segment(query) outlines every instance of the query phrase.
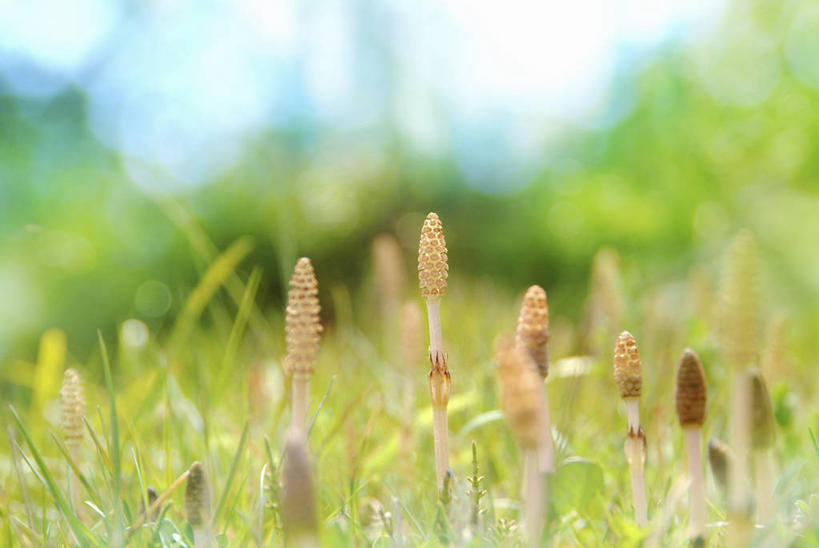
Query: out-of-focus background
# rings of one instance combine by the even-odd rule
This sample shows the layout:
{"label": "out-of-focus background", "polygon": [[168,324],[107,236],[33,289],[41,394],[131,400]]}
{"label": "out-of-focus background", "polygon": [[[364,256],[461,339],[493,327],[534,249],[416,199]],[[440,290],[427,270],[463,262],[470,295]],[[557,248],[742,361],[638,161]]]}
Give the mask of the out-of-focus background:
{"label": "out-of-focus background", "polygon": [[[426,211],[437,211],[444,222],[450,253],[452,280],[481,280],[518,292],[533,282],[548,288],[551,308],[570,319],[580,319],[593,255],[604,245],[617,251],[631,296],[657,281],[686,280],[699,269],[713,279],[726,241],[742,226],[754,231],[763,251],[765,300],[791,316],[796,338],[819,327],[815,301],[819,285],[819,7],[813,0],[698,2],[679,0],[580,0],[572,2],[425,0],[410,2],[362,0],[253,0],[245,2],[50,0],[39,2],[0,1],[0,364],[34,357],[41,334],[53,326],[65,331],[69,354],[82,361],[91,353],[98,328],[110,336],[132,318],[130,337],[160,334],[172,322],[215,255],[233,248],[243,278],[256,266],[263,268],[258,300],[264,310],[281,306],[287,279],[297,256],[311,256],[323,288],[343,284],[357,292],[369,282],[371,243],[379,232],[397,236],[411,274],[419,229]],[[324,305],[327,323],[334,320],[333,302]]]}

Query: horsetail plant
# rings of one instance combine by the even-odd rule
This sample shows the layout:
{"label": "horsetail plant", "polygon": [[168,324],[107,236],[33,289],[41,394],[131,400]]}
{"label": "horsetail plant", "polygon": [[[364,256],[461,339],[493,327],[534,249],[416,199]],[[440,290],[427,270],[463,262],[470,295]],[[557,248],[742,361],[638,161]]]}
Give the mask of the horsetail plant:
{"label": "horsetail plant", "polygon": [[758,516],[758,522],[764,525],[770,524],[775,515],[775,511],[773,498],[772,459],[771,451],[775,440],[775,421],[771,401],[765,380],[760,371],[752,369],[751,376],[751,403],[752,407],[751,422],[751,442]]}
{"label": "horsetail plant", "polygon": [[749,518],[750,499],[746,483],[748,475],[748,455],[750,451],[751,413],[751,385],[749,370],[757,360],[757,345],[759,338],[759,313],[758,256],[755,241],[749,232],[745,231],[736,236],[727,256],[721,284],[719,325],[722,351],[732,371],[733,385],[731,416],[731,447],[737,457],[729,469],[728,482],[728,515],[730,523],[726,539],[728,547],[743,547],[748,545],[751,533]]}
{"label": "horsetail plant", "polygon": [[543,520],[545,497],[537,450],[541,447],[543,432],[543,393],[541,380],[536,372],[536,367],[529,353],[510,339],[504,339],[499,343],[496,355],[496,368],[501,391],[502,407],[510,428],[522,450],[524,462],[524,485],[523,489],[524,515],[529,546],[539,546],[543,530]]}
{"label": "horsetail plant", "polygon": [[300,436],[297,432],[291,432],[286,443],[282,472],[283,482],[281,497],[281,515],[287,546],[303,548],[319,547],[318,530],[312,474],[304,437]]}
{"label": "horsetail plant", "polygon": [[187,519],[193,530],[195,548],[207,548],[210,544],[211,496],[206,474],[202,462],[196,461],[190,466],[185,488],[185,507]]}
{"label": "horsetail plant", "polygon": [[443,493],[444,481],[449,466],[448,443],[448,427],[447,408],[450,396],[451,378],[447,363],[447,356],[443,350],[440,314],[440,300],[447,286],[448,268],[447,250],[441,221],[436,213],[430,212],[424,221],[419,242],[418,267],[419,284],[422,295],[426,300],[429,330],[429,358],[431,367],[428,377],[428,383],[433,412],[433,433],[436,470],[436,479],[439,493]]}
{"label": "horsetail plant", "polygon": [[291,425],[294,431],[306,437],[306,420],[308,404],[309,383],[319,346],[319,339],[322,328],[319,322],[320,305],[318,298],[318,286],[313,267],[309,259],[303,256],[297,262],[290,283],[286,313],[286,331],[287,353],[285,360],[286,371],[292,376]]}
{"label": "horsetail plant", "polygon": [[635,519],[639,526],[644,526],[648,524],[645,488],[644,469],[646,454],[646,441],[645,434],[640,424],[639,409],[639,402],[642,385],[642,367],[636,342],[633,336],[627,331],[620,334],[616,342],[614,353],[614,377],[622,398],[625,403],[628,420],[628,432],[625,444],[625,454],[630,469]]}
{"label": "horsetail plant", "polygon": [[[546,292],[539,285],[533,285],[526,292],[520,311],[516,335],[516,343],[526,350],[530,355],[543,384],[548,375],[549,365],[547,346],[549,335],[548,327],[549,323],[549,318]],[[539,449],[539,468],[542,473],[554,473],[554,455],[547,395],[544,384],[543,393],[543,432]]]}
{"label": "horsetail plant", "polygon": [[[75,466],[80,467],[80,448],[82,443],[84,427],[83,422],[83,417],[85,413],[85,401],[83,387],[79,375],[76,370],[69,368],[64,373],[60,394],[60,402],[63,436],[71,458]],[[81,506],[80,483],[78,477],[71,466],[70,470],[71,493],[75,511],[79,514]]]}
{"label": "horsetail plant", "polygon": [[698,355],[692,349],[685,349],[678,365],[676,392],[676,409],[680,425],[684,431],[689,477],[690,537],[695,545],[704,543],[704,537],[706,520],[702,452],[702,428],[705,417],[707,388],[704,370]]}

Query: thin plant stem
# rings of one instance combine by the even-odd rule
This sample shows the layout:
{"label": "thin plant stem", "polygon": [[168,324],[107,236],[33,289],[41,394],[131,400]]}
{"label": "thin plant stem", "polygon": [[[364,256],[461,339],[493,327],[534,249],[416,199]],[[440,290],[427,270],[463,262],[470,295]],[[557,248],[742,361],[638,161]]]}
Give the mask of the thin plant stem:
{"label": "thin plant stem", "polygon": [[750,446],[750,418],[751,414],[750,379],[747,370],[739,369],[735,372],[732,408],[732,449],[736,457],[729,469],[728,480],[728,500],[730,524],[727,531],[726,543],[729,548],[741,548],[748,545],[751,533],[748,513],[749,499],[746,482],[749,473],[747,458]]}
{"label": "thin plant stem", "polygon": [[524,498],[525,509],[524,514],[526,522],[528,545],[532,547],[540,546],[543,528],[544,498],[543,477],[540,471],[539,457],[537,448],[524,449],[524,471],[525,475]]}
{"label": "thin plant stem", "polygon": [[440,299],[427,299],[426,303],[427,307],[429,330],[429,336],[430,340],[429,349],[430,359],[436,363],[439,363],[445,360],[442,341],[442,333],[440,315]]}
{"label": "thin plant stem", "polygon": [[551,426],[548,401],[545,386],[544,387],[542,403],[543,407],[543,432],[541,438],[540,445],[538,449],[539,459],[539,469],[541,473],[554,473],[555,469],[554,458],[554,451],[551,430]]}
{"label": "thin plant stem", "polygon": [[692,541],[704,537],[706,520],[702,455],[701,438],[701,427],[692,428],[684,428],[685,442],[688,466],[688,472],[690,481],[689,492],[690,520],[690,537]]}
{"label": "thin plant stem", "polygon": [[444,479],[449,466],[448,461],[448,419],[446,407],[433,406],[433,416],[434,424],[433,429],[435,458],[436,466],[436,480],[440,490],[443,486]]}
{"label": "thin plant stem", "polygon": [[299,433],[301,436],[306,437],[306,422],[310,376],[296,373],[293,377],[291,390],[292,408],[291,425],[294,431]]}
{"label": "thin plant stem", "polygon": [[648,524],[644,473],[645,453],[645,437],[640,426],[639,415],[639,400],[635,398],[626,398],[625,402],[629,424],[629,432],[625,444],[625,451],[630,470],[634,509],[636,522],[642,527]]}
{"label": "thin plant stem", "polygon": [[449,399],[450,385],[450,377],[446,362],[446,356],[442,348],[442,340],[440,314],[440,301],[436,299],[427,299],[427,306],[430,340],[429,353],[431,368],[429,375],[429,388],[433,411],[433,435],[436,472],[436,481],[440,492],[442,492],[447,471],[449,467],[448,440],[448,426],[447,407]]}

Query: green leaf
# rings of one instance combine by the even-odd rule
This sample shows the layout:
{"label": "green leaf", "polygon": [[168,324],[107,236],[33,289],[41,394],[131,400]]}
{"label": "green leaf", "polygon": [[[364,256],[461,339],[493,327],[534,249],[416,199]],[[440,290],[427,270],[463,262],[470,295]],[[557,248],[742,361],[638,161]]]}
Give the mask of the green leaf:
{"label": "green leaf", "polygon": [[68,503],[59,489],[56,482],[45,464],[44,460],[37,450],[28,432],[16,411],[12,406],[8,406],[19,428],[25,439],[39,470],[42,479],[55,502],[58,508],[65,518],[69,526],[81,545],[85,546],[90,544],[97,545],[96,540],[88,529],[79,520],[76,514],[72,512]]}
{"label": "green leaf", "polygon": [[122,544],[124,537],[124,524],[122,512],[121,485],[122,481],[121,466],[119,428],[115,394],[110,363],[106,346],[101,331],[98,329],[98,336],[104,369],[106,386],[109,398],[111,430],[111,444],[110,448],[113,478],[114,527],[111,542],[115,545]]}
{"label": "green leaf", "polygon": [[576,456],[565,461],[557,470],[551,484],[550,496],[557,511],[561,514],[574,510],[581,511],[587,509],[594,500],[603,483],[603,475],[601,466],[591,461]]}
{"label": "green leaf", "polygon": [[212,518],[211,525],[215,526],[219,517],[224,507],[238,467],[238,464],[244,449],[247,437],[249,424],[246,421],[240,441],[233,459],[231,465],[227,479],[220,496],[218,504]]}

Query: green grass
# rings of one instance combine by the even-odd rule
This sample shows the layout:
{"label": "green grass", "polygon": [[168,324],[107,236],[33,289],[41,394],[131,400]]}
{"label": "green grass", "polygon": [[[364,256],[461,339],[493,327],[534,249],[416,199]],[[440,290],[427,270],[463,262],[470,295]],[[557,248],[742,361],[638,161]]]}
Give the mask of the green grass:
{"label": "green grass", "polygon": [[[282,531],[278,507],[280,465],[289,416],[287,380],[281,374],[284,341],[282,310],[259,310],[253,298],[265,275],[257,267],[247,277],[233,271],[249,245],[241,239],[222,259],[214,257],[176,323],[157,330],[142,347],[100,338],[100,351],[86,363],[69,363],[83,374],[88,404],[87,431],[77,468],[84,508],[73,509],[68,488],[69,455],[60,441],[57,394],[52,390],[42,408],[31,407],[25,393],[35,378],[18,372],[3,381],[25,387],[6,415],[10,434],[0,449],[0,510],[3,521],[0,542],[10,546],[61,545],[108,546],[126,539],[131,546],[192,546],[192,533],[184,514],[184,488],[173,493],[157,519],[130,533],[149,484],[161,493],[196,459],[204,462],[213,495],[213,528],[220,546],[281,545]],[[415,364],[408,368],[400,358],[397,318],[385,316],[370,287],[354,290],[317,272],[323,306],[331,311],[311,385],[309,445],[313,456],[322,544],[333,546],[391,545],[399,534],[410,545],[513,545],[522,542],[519,522],[521,458],[499,409],[491,347],[497,334],[514,330],[521,294],[459,276],[455,267],[442,308],[444,343],[448,351],[453,390],[450,405],[451,501],[440,504],[435,483],[425,347],[418,348]],[[672,280],[625,295],[627,324],[584,337],[579,310],[552,310],[551,371],[547,383],[559,470],[549,481],[548,537],[553,546],[687,545],[687,512],[683,442],[673,404],[673,372],[682,349],[690,345],[702,355],[710,387],[704,436],[727,440],[728,372],[720,357],[711,305],[688,306],[695,289],[687,280]],[[777,524],[757,535],[760,545],[810,546],[819,543],[819,450],[815,436],[819,406],[814,372],[795,350],[790,366],[765,372],[773,389],[777,428],[775,455]],[[645,376],[641,415],[649,444],[646,471],[650,525],[639,529],[632,520],[629,474],[623,452],[626,424],[623,407],[611,375],[611,349],[618,330],[630,329],[640,344]],[[725,517],[725,500],[707,473],[708,543],[721,544]],[[405,297],[422,302],[410,286]],[[572,361],[584,347],[589,357]],[[407,393],[414,394],[411,407],[404,406]]]}

